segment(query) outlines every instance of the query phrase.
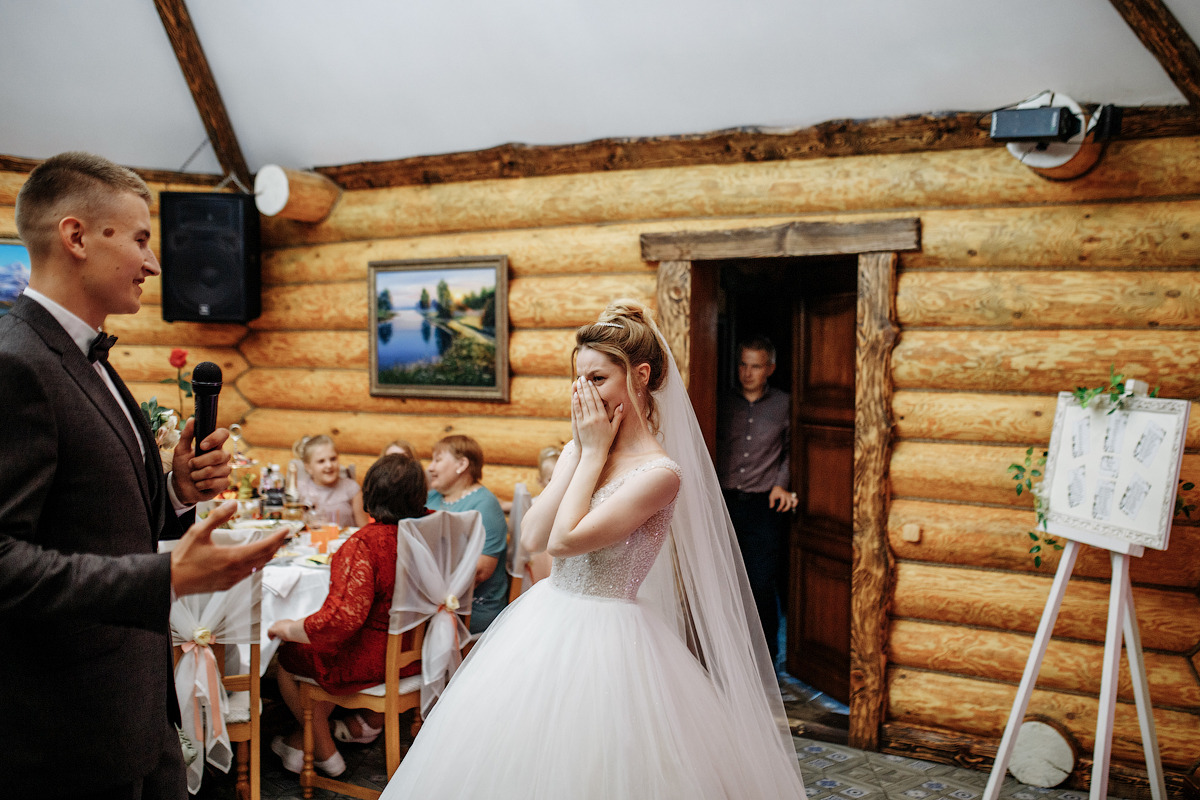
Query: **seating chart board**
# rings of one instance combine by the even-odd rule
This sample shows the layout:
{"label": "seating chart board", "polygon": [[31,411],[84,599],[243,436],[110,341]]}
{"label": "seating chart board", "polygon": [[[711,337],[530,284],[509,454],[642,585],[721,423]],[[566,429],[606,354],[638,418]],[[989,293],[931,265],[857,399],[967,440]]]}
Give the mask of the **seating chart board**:
{"label": "seating chart board", "polygon": [[1060,392],[1048,455],[1045,475],[1047,519],[1056,532],[1070,537],[1072,530],[1096,534],[1159,550],[1167,548],[1190,405],[1187,401],[1134,396],[1125,397],[1120,408],[1114,409],[1109,397],[1096,397],[1085,409],[1071,392]]}

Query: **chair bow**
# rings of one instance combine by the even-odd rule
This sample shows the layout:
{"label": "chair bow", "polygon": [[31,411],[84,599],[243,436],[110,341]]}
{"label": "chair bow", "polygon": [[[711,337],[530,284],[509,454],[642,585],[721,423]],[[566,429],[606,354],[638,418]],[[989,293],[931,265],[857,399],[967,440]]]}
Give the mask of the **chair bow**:
{"label": "chair bow", "polygon": [[440,512],[420,519],[403,521],[398,525],[396,580],[390,627],[391,633],[402,633],[428,621],[422,646],[421,709],[426,714],[462,661],[461,646],[471,636],[462,618],[470,614],[476,566],[484,544],[485,533],[479,512],[462,513]]}
{"label": "chair bow", "polygon": [[212,643],[251,643],[258,640],[260,634],[257,622],[261,595],[261,573],[256,573],[228,591],[186,596],[175,601],[172,606],[170,620],[173,643],[183,652],[175,668],[176,691],[184,730],[205,757],[196,759],[187,766],[188,789],[193,795],[199,791],[205,761],[226,773],[232,764],[233,750],[225,720],[230,705]]}
{"label": "chair bow", "polygon": [[520,590],[517,594],[522,593],[532,585],[532,575],[529,563],[529,555],[522,546],[520,541],[523,518],[531,505],[532,499],[525,483],[517,483],[514,488],[513,500],[509,518],[509,541],[507,557],[507,570],[511,580],[520,583]]}

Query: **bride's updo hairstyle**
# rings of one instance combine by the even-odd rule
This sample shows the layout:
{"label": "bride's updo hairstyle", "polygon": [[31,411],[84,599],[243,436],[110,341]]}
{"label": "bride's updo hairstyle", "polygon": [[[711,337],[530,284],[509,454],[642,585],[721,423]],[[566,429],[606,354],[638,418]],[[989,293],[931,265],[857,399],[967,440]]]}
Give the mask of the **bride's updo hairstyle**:
{"label": "bride's updo hairstyle", "polygon": [[[658,337],[658,330],[648,310],[635,300],[619,299],[611,302],[600,315],[596,322],[580,327],[576,333],[576,345],[572,354],[572,369],[574,374],[576,356],[581,348],[586,347],[604,355],[626,371],[627,389],[638,416],[648,420],[653,431],[658,429],[657,408],[652,394],[663,386],[667,373],[667,356]],[[643,399],[638,397],[638,388],[633,383],[634,367],[643,363],[649,364],[650,370],[646,388],[648,392]]]}

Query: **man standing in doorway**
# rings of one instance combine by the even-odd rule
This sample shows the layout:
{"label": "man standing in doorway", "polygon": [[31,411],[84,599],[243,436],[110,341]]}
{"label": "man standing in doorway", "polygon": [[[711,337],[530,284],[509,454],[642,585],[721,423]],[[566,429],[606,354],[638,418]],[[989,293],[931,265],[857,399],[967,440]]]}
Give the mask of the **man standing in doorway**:
{"label": "man standing in doorway", "polygon": [[739,542],[753,595],[773,663],[778,659],[779,606],[776,577],[785,554],[788,513],[798,504],[797,496],[787,488],[790,483],[789,435],[790,399],[788,394],[770,386],[768,380],[775,370],[776,353],[773,344],[765,336],[742,341],[739,345],[738,377],[741,391],[731,394],[722,403],[718,433],[718,472],[726,502]]}

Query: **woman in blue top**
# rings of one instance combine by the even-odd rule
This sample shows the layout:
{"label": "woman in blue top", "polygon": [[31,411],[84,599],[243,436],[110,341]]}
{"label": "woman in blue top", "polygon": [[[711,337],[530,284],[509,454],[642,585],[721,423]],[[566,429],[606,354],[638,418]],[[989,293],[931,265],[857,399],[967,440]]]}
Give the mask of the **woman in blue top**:
{"label": "woman in blue top", "polygon": [[496,496],[480,483],[483,466],[483,452],[477,440],[463,435],[450,435],[434,444],[432,459],[427,470],[430,488],[426,505],[431,510],[463,511],[476,510],[480,512],[486,533],[484,548],[476,567],[475,586],[469,627],[472,634],[482,633],[504,607],[508,593],[507,571],[499,566],[507,551],[507,521]]}

